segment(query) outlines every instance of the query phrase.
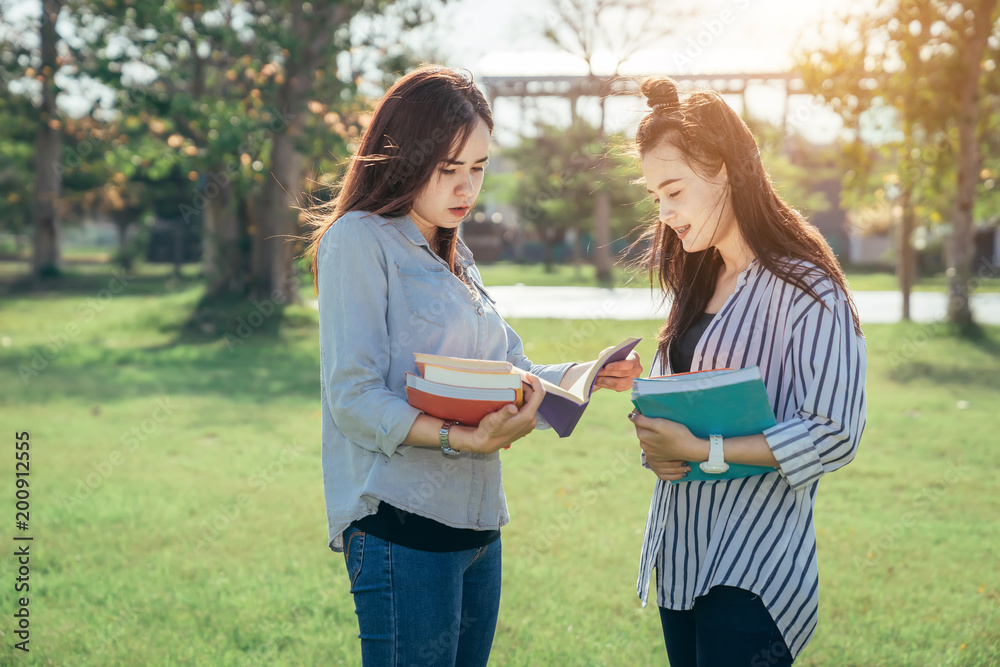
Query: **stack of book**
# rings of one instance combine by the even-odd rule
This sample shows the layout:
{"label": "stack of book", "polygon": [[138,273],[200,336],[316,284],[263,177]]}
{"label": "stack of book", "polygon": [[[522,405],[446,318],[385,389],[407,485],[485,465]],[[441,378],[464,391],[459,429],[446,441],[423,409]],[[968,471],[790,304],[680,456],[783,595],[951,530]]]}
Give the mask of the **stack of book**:
{"label": "stack of book", "polygon": [[[484,416],[509,404],[522,406],[524,398],[524,390],[531,387],[525,377],[527,372],[506,361],[481,360],[415,353],[415,359],[419,375],[407,372],[406,387],[408,403],[423,412],[441,419],[457,421],[464,425],[477,426]],[[572,433],[589,403],[597,374],[606,364],[625,359],[641,338],[629,338],[604,352],[596,360],[576,365],[566,376],[572,375],[573,382],[566,388],[541,380],[546,393],[537,411],[562,438]]]}
{"label": "stack of book", "polygon": [[427,414],[443,419],[457,421],[468,426],[476,426],[484,416],[509,404],[520,406],[523,402],[522,376],[513,371],[514,367],[510,362],[457,358],[415,353],[419,376],[407,372],[406,387],[408,403]]}

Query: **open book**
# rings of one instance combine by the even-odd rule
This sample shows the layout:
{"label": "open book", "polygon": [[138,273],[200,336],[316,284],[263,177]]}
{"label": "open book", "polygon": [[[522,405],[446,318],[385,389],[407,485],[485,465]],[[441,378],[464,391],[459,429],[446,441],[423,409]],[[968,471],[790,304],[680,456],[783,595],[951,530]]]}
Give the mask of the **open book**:
{"label": "open book", "polygon": [[[663,418],[684,424],[697,438],[706,438],[710,435],[720,435],[724,438],[758,434],[777,423],[758,366],[738,370],[724,369],[703,371],[633,380],[632,401],[639,413],[648,417]],[[738,464],[731,464],[725,473],[704,473],[697,463],[687,462],[691,469],[686,478],[671,483],[741,478],[775,471],[773,467]]]}
{"label": "open book", "polygon": [[[528,372],[505,361],[477,360],[419,353],[414,354],[418,369],[423,377],[407,374],[407,397],[410,404],[428,414],[444,419],[453,419],[468,425],[477,425],[483,416],[509,403],[522,404],[524,387],[531,387],[524,377]],[[571,434],[588,405],[597,375],[606,364],[625,359],[642,338],[629,338],[602,353],[596,360],[579,364],[569,371],[576,379],[569,388],[564,388],[542,379],[546,393],[538,411],[561,438]],[[520,391],[512,389],[501,380],[503,376],[514,379],[514,383],[521,387]],[[478,417],[474,422],[461,419],[459,413],[468,418]],[[496,394],[482,394],[481,391],[496,391]]]}

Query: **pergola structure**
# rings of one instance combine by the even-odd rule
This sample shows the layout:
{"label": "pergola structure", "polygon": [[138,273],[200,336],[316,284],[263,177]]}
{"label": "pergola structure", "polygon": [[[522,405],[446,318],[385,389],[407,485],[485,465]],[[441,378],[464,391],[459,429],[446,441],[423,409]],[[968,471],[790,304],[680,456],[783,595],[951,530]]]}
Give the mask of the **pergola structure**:
{"label": "pergola structure", "polygon": [[[637,95],[642,76],[557,76],[486,76],[479,80],[492,105],[500,97],[519,98],[523,109],[528,98],[564,98],[570,103],[571,112],[575,115],[577,99],[588,97],[603,100],[613,96]],[[746,91],[753,86],[783,87],[784,91],[784,103],[781,126],[782,132],[787,132],[789,119],[789,101],[792,95],[809,95],[800,74],[793,72],[746,72],[742,73],[670,74],[682,90],[712,89],[722,94],[740,96],[743,109],[747,109]],[[815,213],[811,219],[837,249],[844,253],[847,244],[843,213],[836,205],[831,211]],[[839,200],[839,182],[826,184],[830,189],[827,196],[833,201]],[[595,214],[595,232],[606,223],[607,211]],[[608,244],[606,233],[597,235],[598,244]]]}
{"label": "pergola structure", "polygon": [[[569,100],[574,108],[576,100],[582,97],[605,97],[637,94],[642,76],[487,76],[481,80],[486,93],[491,102],[500,97],[530,98],[535,97],[560,97]],[[801,78],[797,73],[748,73],[682,74],[670,75],[682,88],[689,89],[709,88],[723,94],[740,95],[745,109],[746,105],[746,91],[749,86],[757,84],[769,85],[775,82],[781,83],[785,90],[785,102],[782,124],[783,131],[787,120],[789,97],[794,94],[803,94],[804,86]]]}

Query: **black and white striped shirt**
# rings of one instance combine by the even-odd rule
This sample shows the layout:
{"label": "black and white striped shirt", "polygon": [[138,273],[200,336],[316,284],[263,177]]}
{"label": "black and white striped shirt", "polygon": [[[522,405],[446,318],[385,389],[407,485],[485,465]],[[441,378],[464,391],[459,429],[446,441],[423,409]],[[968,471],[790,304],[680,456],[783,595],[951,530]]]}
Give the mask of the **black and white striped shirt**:
{"label": "black and white striped shirt", "polygon": [[[866,352],[864,339],[855,332],[847,295],[824,273],[810,263],[792,262],[807,278],[820,300],[785,282],[754,260],[738,279],[738,285],[698,343],[691,370],[759,366],[778,424],[763,433],[780,466],[775,472],[742,479],[672,484],[657,480],[644,534],[637,589],[644,606],[653,568],[658,572],[657,600],[660,607],[691,610],[695,598],[706,594],[712,586],[735,586],[760,595],[794,657],[799,654],[817,626],[818,578],[813,512],[819,478],[853,460],[866,420]],[[671,373],[668,362],[657,359],[651,375]]]}

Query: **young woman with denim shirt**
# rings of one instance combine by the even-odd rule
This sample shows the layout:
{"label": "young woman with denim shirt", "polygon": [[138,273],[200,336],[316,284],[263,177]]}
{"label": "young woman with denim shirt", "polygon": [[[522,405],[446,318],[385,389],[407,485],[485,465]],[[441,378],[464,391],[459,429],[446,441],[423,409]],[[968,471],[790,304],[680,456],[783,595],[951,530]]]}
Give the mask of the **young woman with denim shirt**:
{"label": "young woman with denim shirt", "polygon": [[[500,529],[508,520],[498,451],[529,433],[539,423],[535,412],[544,394],[537,377],[568,387],[583,365],[533,365],[525,356],[521,340],[496,311],[467,247],[458,237],[457,227],[473,208],[482,185],[493,124],[486,100],[469,77],[450,69],[424,66],[400,79],[380,101],[343,180],[338,198],[321,215],[310,248],[319,301],[322,396],[322,459],[330,548],[344,553],[358,619],[364,665],[486,665],[492,644],[500,599],[501,569]],[[416,410],[405,401],[405,373],[416,372],[413,352],[508,361],[530,372],[531,387],[520,410],[511,405],[485,417],[477,427],[449,424]],[[625,391],[642,370],[635,354],[608,367],[598,376],[598,385]]]}
{"label": "young woman with denim shirt", "polygon": [[[680,423],[631,414],[646,466],[658,475],[643,540],[638,591],[644,604],[652,570],[657,570],[657,601],[670,665],[705,667],[736,665],[789,665],[801,651],[817,627],[818,579],[813,513],[819,479],[853,460],[866,422],[864,338],[843,272],[822,236],[775,193],[749,129],[718,94],[706,90],[681,98],[672,79],[654,76],[640,86],[652,110],[639,124],[636,140],[646,187],[659,206],[658,220],[647,232],[649,267],[673,305],[661,333],[652,375],[724,368],[759,366],[778,424],[760,434],[717,441],[696,438]],[[740,479],[684,482],[688,462],[707,462],[710,456],[719,468],[726,462],[774,467],[774,472]]]}

